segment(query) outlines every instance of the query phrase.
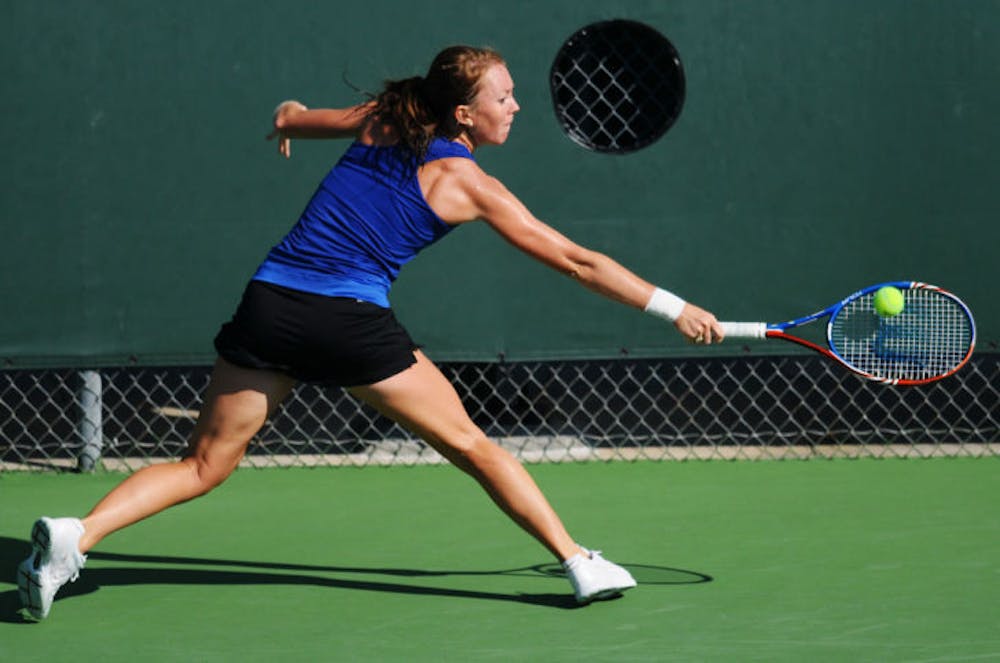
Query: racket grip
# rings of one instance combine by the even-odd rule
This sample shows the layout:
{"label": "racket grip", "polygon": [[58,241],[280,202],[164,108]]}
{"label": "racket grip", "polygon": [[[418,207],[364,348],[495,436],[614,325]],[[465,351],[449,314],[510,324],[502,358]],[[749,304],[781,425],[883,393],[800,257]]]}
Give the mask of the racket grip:
{"label": "racket grip", "polygon": [[766,330],[767,327],[766,323],[756,322],[719,322],[726,337],[741,338],[765,338]]}

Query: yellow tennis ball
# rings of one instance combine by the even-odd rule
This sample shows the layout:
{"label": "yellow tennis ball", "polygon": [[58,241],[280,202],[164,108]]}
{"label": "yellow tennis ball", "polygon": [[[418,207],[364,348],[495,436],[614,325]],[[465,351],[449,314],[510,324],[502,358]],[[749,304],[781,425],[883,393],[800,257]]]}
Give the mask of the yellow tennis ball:
{"label": "yellow tennis ball", "polygon": [[875,311],[882,317],[891,317],[897,315],[902,312],[905,303],[902,291],[897,288],[890,286],[885,286],[876,291],[873,302]]}

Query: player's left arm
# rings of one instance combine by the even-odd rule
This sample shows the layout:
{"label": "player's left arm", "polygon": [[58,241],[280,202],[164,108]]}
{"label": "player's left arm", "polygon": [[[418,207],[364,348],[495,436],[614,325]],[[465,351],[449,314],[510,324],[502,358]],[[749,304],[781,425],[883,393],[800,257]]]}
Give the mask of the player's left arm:
{"label": "player's left arm", "polygon": [[345,108],[335,109],[330,108],[310,109],[300,102],[291,100],[281,103],[275,110],[273,118],[273,130],[266,138],[279,140],[279,152],[286,157],[290,156],[290,139],[315,138],[356,138],[368,120],[373,101]]}

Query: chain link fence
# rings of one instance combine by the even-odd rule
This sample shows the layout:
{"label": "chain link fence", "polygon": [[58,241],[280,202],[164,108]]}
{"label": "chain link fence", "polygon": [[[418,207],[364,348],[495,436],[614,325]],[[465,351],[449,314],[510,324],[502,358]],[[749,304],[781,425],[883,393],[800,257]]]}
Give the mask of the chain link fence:
{"label": "chain link fence", "polygon": [[685,82],[682,65],[676,49],[665,37],[648,25],[628,20],[612,20],[591,24],[577,31],[563,44],[550,69],[550,91],[556,116],[568,138],[586,148],[599,152],[624,154],[646,147],[661,137],[678,118],[684,102]]}
{"label": "chain link fence", "polygon": [[[838,457],[1000,456],[1000,354],[978,354],[957,376],[923,387],[894,388],[863,380],[823,359],[811,356],[749,357],[705,360],[695,359],[457,363],[441,365],[456,386],[472,417],[489,435],[526,462],[605,460],[760,459]],[[132,469],[183,455],[210,372],[209,367],[155,368],[124,367],[93,370],[0,371],[0,469]],[[300,385],[252,443],[243,464],[255,467],[283,466],[419,464],[444,462],[438,454],[394,424],[340,391]]]}

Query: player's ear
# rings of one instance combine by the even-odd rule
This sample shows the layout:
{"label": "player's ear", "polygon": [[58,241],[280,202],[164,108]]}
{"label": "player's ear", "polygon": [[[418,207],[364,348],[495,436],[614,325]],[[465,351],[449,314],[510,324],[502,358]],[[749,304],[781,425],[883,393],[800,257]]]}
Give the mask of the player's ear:
{"label": "player's ear", "polygon": [[456,123],[459,127],[471,128],[473,126],[473,122],[471,114],[471,106],[463,104],[455,107],[454,116]]}

